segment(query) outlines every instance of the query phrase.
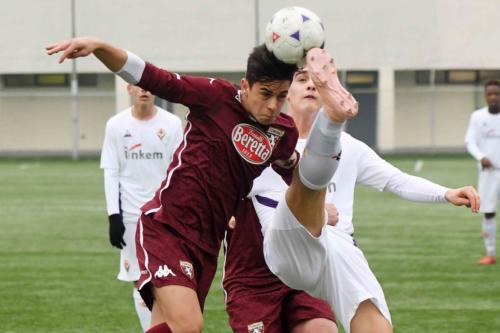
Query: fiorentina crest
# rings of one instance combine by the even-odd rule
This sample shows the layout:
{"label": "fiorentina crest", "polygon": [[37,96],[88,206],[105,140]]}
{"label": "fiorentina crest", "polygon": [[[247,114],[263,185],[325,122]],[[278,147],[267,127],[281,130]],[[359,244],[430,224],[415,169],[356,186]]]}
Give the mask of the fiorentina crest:
{"label": "fiorentina crest", "polygon": [[193,279],[194,275],[194,272],[192,264],[190,262],[184,261],[180,260],[182,261],[179,261],[182,272],[190,279]]}
{"label": "fiorentina crest", "polygon": [[251,333],[264,333],[264,325],[262,321],[260,322],[258,322],[248,325],[248,332]]}

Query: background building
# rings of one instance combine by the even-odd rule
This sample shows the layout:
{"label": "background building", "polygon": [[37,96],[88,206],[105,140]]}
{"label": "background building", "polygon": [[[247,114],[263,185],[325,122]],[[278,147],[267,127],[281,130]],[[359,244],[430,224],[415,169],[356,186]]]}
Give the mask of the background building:
{"label": "background building", "polygon": [[[78,36],[93,35],[132,51],[149,61],[173,71],[227,78],[237,83],[244,74],[246,57],[257,40],[261,41],[265,25],[275,11],[287,5],[301,5],[315,11],[325,23],[327,34],[326,48],[335,58],[343,81],[361,102],[361,115],[349,124],[349,131],[382,152],[409,151],[463,151],[463,137],[471,110],[483,105],[482,82],[488,78],[500,78],[500,16],[500,3],[496,0],[378,0],[327,1],[243,0],[172,1],[158,0],[139,1],[123,0],[102,1],[94,0],[76,0],[76,32]],[[71,37],[71,0],[19,0],[3,6],[0,24],[0,155],[19,154],[68,154],[72,149],[72,119],[70,85],[71,60],[59,65],[56,57],[45,56],[44,45]],[[129,104],[124,82],[112,75],[98,61],[89,58],[77,61],[79,86],[78,145],[82,153],[97,153],[101,148],[105,121],[115,112]],[[170,105],[174,112],[182,114],[185,108],[178,105]]]}

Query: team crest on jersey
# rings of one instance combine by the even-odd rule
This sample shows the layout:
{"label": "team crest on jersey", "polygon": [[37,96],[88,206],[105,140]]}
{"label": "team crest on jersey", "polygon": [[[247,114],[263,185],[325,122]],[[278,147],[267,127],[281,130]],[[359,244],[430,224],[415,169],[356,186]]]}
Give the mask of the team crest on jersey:
{"label": "team crest on jersey", "polygon": [[189,279],[193,279],[194,275],[193,265],[189,262],[180,260],[179,263],[182,271]]}
{"label": "team crest on jersey", "polygon": [[267,134],[272,148],[276,147],[275,146],[281,138],[285,133],[285,131],[274,127],[269,127],[267,131]]}
{"label": "team crest on jersey", "polygon": [[161,128],[157,131],[157,135],[161,141],[162,139],[163,141],[164,136],[165,138],[166,133],[164,129],[162,128]]}
{"label": "team crest on jersey", "polygon": [[248,332],[251,333],[264,333],[264,325],[262,321],[260,322],[258,322],[248,325]]}
{"label": "team crest on jersey", "polygon": [[268,161],[271,156],[273,147],[267,135],[259,129],[249,124],[238,124],[233,128],[232,135],[232,141],[234,146],[242,158],[248,162],[253,164],[260,165]]}

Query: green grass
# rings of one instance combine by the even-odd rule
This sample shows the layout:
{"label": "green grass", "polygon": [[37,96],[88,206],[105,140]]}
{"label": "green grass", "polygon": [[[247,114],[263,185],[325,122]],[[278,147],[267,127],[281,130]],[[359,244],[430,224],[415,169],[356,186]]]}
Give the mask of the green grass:
{"label": "green grass", "polygon": [[[0,333],[43,332],[139,332],[140,328],[133,308],[130,285],[116,280],[118,253],[108,243],[102,177],[97,160],[88,160],[77,162],[62,160],[23,160],[3,159],[0,163]],[[474,263],[484,252],[480,230],[480,216],[471,214],[465,209],[442,205],[418,204],[403,201],[390,194],[378,193],[371,189],[359,188],[356,194],[355,217],[356,237],[386,293],[396,332],[500,332],[500,265],[480,267]],[[418,174],[449,186],[475,184],[476,170],[474,163],[467,157],[424,157],[424,169]],[[230,332],[224,308],[219,271],[207,301],[205,312],[205,332]],[[416,160],[411,157],[392,157],[390,161],[410,173]]]}

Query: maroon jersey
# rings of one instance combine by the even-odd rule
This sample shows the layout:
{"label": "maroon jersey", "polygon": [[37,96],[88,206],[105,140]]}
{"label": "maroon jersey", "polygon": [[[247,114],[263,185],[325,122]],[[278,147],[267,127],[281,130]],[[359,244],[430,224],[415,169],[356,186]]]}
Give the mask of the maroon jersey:
{"label": "maroon jersey", "polygon": [[[233,84],[225,80],[187,76],[183,76],[160,69],[147,63],[138,86],[169,101],[186,105],[189,109],[183,142],[179,146],[170,165],[166,178],[152,200],[141,209],[147,214],[154,213],[154,219],[169,226],[181,237],[185,238],[209,253],[217,255],[228,220],[233,214],[240,199],[246,196],[250,189],[253,181],[274,160],[287,160],[292,156],[298,136],[293,120],[282,113],[270,127],[261,125],[241,106],[240,93]],[[283,169],[281,173],[289,175],[291,171]]]}
{"label": "maroon jersey", "polygon": [[313,297],[302,291],[294,290],[283,284],[267,267],[263,253],[263,237],[259,220],[250,199],[242,200],[235,215],[237,225],[233,231],[228,231],[224,242],[226,255],[224,271],[223,284],[226,296],[226,307],[229,317],[229,322],[234,332],[239,333],[251,332],[250,328],[260,324],[263,332],[291,332],[296,325],[306,320],[317,318],[324,318],[335,321],[330,305],[324,301]]}

